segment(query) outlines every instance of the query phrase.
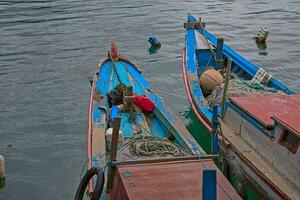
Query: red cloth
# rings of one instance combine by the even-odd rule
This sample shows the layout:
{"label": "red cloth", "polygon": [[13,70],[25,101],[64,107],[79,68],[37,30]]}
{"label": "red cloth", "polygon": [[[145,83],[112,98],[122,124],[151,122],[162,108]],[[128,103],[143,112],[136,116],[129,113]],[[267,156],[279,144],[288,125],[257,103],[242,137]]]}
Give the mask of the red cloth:
{"label": "red cloth", "polygon": [[155,107],[155,104],[147,97],[139,95],[136,95],[134,98],[134,103],[143,110],[146,111],[153,111]]}

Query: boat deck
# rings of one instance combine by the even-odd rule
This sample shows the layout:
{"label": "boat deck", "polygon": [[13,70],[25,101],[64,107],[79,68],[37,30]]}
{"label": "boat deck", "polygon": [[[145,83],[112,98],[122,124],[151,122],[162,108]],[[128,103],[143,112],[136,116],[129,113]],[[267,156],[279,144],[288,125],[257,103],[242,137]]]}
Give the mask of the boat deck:
{"label": "boat deck", "polygon": [[112,191],[112,199],[149,200],[157,199],[172,200],[187,199],[191,200],[202,199],[202,189],[203,169],[213,169],[217,171],[217,199],[228,200],[237,200],[241,199],[233,188],[211,159],[204,159],[202,160],[195,160],[179,161],[156,163],[121,166],[118,167],[118,178],[114,186],[114,191]]}
{"label": "boat deck", "polygon": [[262,124],[267,128],[272,128],[274,125],[274,121],[271,117],[275,117],[284,121],[284,123],[288,125],[291,124],[292,128],[294,128],[299,134],[300,130],[300,126],[297,119],[300,119],[300,94],[294,94],[290,95],[270,95],[262,96],[240,97],[234,97],[230,98],[231,101],[242,110],[258,121]]}
{"label": "boat deck", "polygon": [[299,138],[300,136],[300,110],[298,110],[292,117],[285,115],[278,115],[271,118],[275,119],[273,120],[281,124],[289,129],[298,135]]}
{"label": "boat deck", "polygon": [[240,136],[236,134],[230,127],[223,123],[221,123],[222,132],[224,136],[229,143],[231,148],[235,148],[236,152],[239,152],[239,157],[250,164],[250,166],[253,170],[258,172],[259,176],[263,179],[265,183],[270,184],[271,187],[275,188],[283,194],[283,196],[287,196],[294,200],[300,200],[300,193],[295,186],[282,176],[276,171],[274,169],[270,164],[263,159],[261,157],[258,153],[249,146],[246,142],[242,140]]}

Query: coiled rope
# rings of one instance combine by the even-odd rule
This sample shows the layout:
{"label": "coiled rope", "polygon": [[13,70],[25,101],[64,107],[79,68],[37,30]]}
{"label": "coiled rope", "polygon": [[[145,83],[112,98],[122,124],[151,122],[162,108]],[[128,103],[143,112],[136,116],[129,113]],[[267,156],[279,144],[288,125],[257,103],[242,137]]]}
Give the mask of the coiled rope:
{"label": "coiled rope", "polygon": [[140,134],[136,134],[136,135],[124,142],[122,146],[120,148],[119,152],[121,152],[129,148],[129,152],[134,155],[140,157],[149,157],[162,156],[166,156],[170,155],[176,157],[180,156],[189,155],[189,153],[184,149],[174,144],[170,141],[161,139],[154,136],[147,136]]}

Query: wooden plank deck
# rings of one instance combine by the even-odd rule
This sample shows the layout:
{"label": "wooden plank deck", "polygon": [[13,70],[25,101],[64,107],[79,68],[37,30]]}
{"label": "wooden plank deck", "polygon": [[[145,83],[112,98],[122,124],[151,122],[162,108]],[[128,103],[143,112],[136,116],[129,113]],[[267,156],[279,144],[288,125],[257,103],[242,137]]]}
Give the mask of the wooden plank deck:
{"label": "wooden plank deck", "polygon": [[291,95],[270,95],[262,96],[240,97],[233,97],[229,99],[242,110],[255,119],[264,125],[266,127],[271,129],[274,124],[274,120],[270,117],[275,117],[278,115],[284,115],[285,122],[289,125],[289,121],[292,121],[296,117],[300,118],[300,94],[295,94]]}
{"label": "wooden plank deck", "polygon": [[293,200],[299,200],[300,198],[300,193],[295,186],[282,176],[276,171],[274,169],[268,162],[261,158],[261,156],[254,150],[244,141],[243,141],[239,135],[235,134],[235,133],[230,127],[223,123],[222,122],[221,127],[222,131],[225,138],[233,148],[235,148],[243,159],[247,159],[252,167],[255,167],[256,169],[259,173],[265,180],[266,181],[272,183],[272,186],[277,188],[280,191]]}
{"label": "wooden plank deck", "polygon": [[273,120],[281,124],[286,127],[293,132],[299,137],[300,137],[300,107],[299,110],[295,110],[294,116],[292,118],[292,115],[287,116],[285,115],[279,115],[272,117]]}
{"label": "wooden plank deck", "polygon": [[112,196],[116,199],[145,200],[161,199],[168,200],[186,199],[193,200],[202,200],[202,174],[204,169],[213,169],[217,170],[217,199],[222,200],[239,200],[241,199],[230,184],[216,166],[211,159],[208,160],[193,160],[182,162],[168,162],[145,164],[131,165],[118,167],[118,177],[115,183],[115,191],[112,192]]}

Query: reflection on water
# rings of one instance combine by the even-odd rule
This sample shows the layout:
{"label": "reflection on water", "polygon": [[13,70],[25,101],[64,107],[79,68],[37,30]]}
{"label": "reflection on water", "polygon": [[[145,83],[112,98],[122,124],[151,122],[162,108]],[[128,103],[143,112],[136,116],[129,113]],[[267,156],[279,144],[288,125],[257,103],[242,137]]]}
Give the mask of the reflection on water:
{"label": "reflection on water", "polygon": [[[98,60],[107,53],[108,43],[112,40],[117,42],[121,52],[142,67],[145,76],[156,90],[177,113],[184,113],[189,111],[181,74],[181,53],[184,46],[184,34],[183,23],[188,12],[202,17],[209,31],[225,39],[225,43],[259,65],[264,67],[276,77],[288,84],[293,89],[299,92],[300,78],[298,71],[299,61],[300,5],[298,1],[287,0],[281,1],[270,0],[252,1],[221,1],[216,0],[198,1],[160,1],[156,0],[102,1],[93,0],[89,1],[78,0],[52,1],[45,0],[33,1],[16,0],[0,2],[0,135],[0,154],[5,156],[7,163],[6,170],[7,176],[5,189],[0,189],[0,199],[46,200],[53,199],[72,199],[79,181],[79,175],[86,158],[87,109],[90,90],[90,84],[86,77],[96,69]],[[268,54],[263,56],[251,38],[261,26],[267,26],[271,32],[268,41]],[[201,127],[191,114],[180,115],[195,137],[203,143],[205,149],[210,149],[206,138],[200,138]],[[147,37],[150,35],[157,35],[163,43],[158,53],[149,55]],[[13,148],[7,147],[10,143]]]}
{"label": "reflection on water", "polygon": [[0,179],[0,189],[3,189],[5,186],[5,182],[6,184],[5,180],[5,176],[4,178]]}
{"label": "reflection on water", "polygon": [[160,48],[160,47],[151,46],[148,50],[150,55],[156,53],[157,53]]}
{"label": "reflection on water", "polygon": [[260,55],[267,56],[268,54],[267,47],[267,43],[265,42],[256,42],[257,47],[259,50],[258,54]]}

